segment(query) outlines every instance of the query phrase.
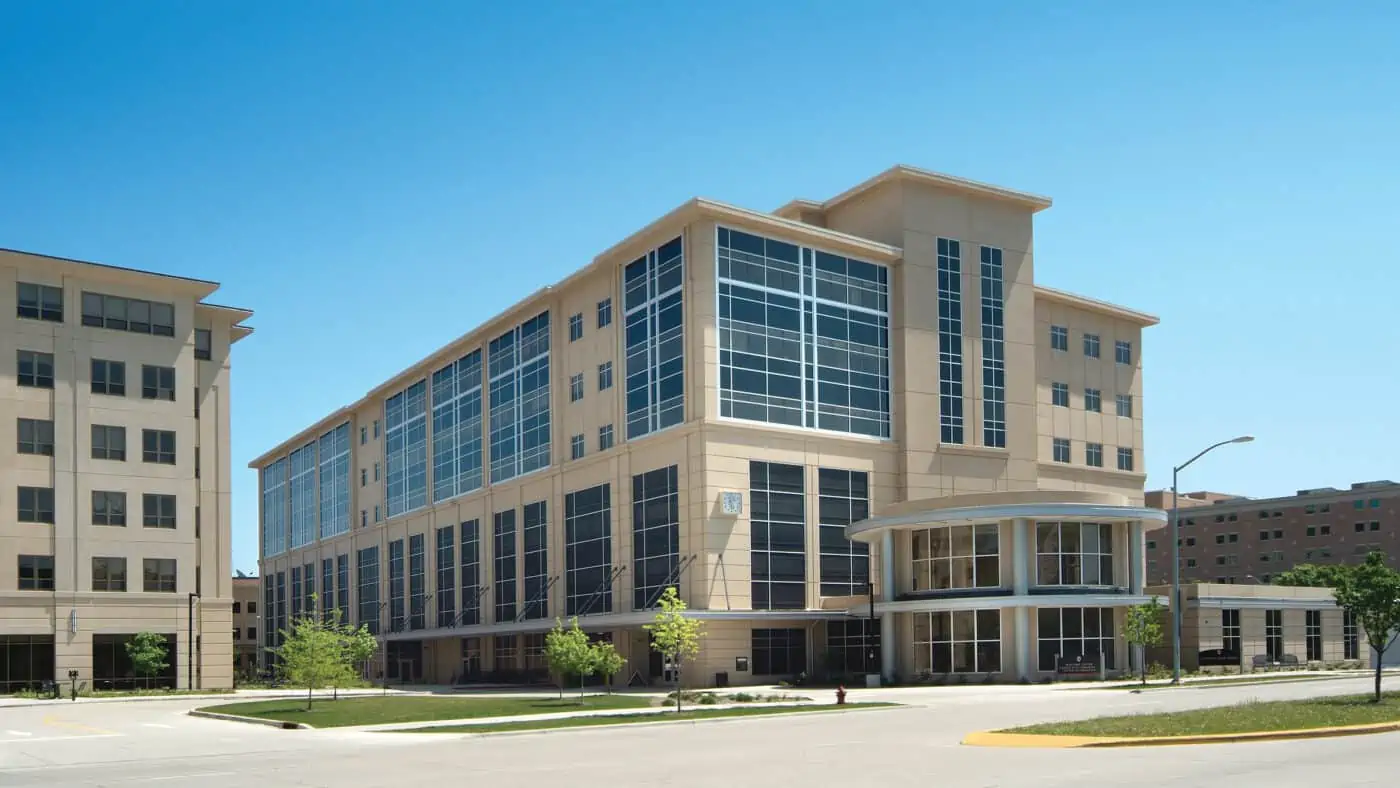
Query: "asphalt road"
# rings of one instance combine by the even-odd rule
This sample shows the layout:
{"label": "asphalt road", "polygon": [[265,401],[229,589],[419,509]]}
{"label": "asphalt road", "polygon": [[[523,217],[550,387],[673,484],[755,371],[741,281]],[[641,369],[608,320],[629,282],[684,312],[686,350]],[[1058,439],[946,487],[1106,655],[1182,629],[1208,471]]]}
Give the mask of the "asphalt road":
{"label": "asphalt road", "polygon": [[1227,786],[1238,788],[1391,785],[1400,734],[1291,742],[1109,750],[1026,750],[965,747],[958,742],[971,730],[1058,719],[1228,704],[1255,698],[1269,700],[1367,691],[1367,680],[1349,680],[1142,693],[1026,687],[978,687],[854,692],[853,700],[892,699],[911,706],[885,711],[484,737],[368,733],[352,731],[291,731],[188,717],[186,710],[209,701],[176,700],[64,704],[0,709],[0,785],[56,788],[161,784],[204,788],[346,786],[361,788],[472,784],[479,780],[498,788],[566,783],[573,788],[633,786],[702,786],[843,785],[1036,786]]}

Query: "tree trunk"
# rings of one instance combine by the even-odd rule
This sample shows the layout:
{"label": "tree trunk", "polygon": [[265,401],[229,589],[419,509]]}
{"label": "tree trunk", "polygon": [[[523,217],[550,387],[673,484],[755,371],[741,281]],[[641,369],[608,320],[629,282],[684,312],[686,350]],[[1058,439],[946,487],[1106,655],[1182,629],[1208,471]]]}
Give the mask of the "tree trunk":
{"label": "tree trunk", "polygon": [[682,695],[679,666],[673,669],[675,670],[675,677],[674,681],[676,700],[676,708],[678,715],[682,710]]}
{"label": "tree trunk", "polygon": [[1383,652],[1375,649],[1376,661],[1375,676],[1374,680],[1375,686],[1374,702],[1380,703],[1382,698],[1382,692]]}
{"label": "tree trunk", "polygon": [[307,707],[307,711],[310,711],[312,707],[312,689],[309,682],[308,686]]}
{"label": "tree trunk", "polygon": [[582,674],[580,676],[580,690],[579,701],[580,705],[584,705],[585,693],[585,688],[586,676]]}

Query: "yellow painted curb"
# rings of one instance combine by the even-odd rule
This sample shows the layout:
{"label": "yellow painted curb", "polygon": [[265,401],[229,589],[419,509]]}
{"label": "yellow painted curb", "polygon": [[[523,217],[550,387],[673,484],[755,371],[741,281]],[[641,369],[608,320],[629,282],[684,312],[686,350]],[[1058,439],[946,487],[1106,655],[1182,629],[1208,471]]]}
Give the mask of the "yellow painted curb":
{"label": "yellow painted curb", "polygon": [[1099,737],[1004,733],[992,731],[974,732],[964,737],[962,744],[970,746],[1032,748],[1105,748],[1258,742],[1362,735],[1400,731],[1400,721],[1359,725],[1294,730],[1165,737]]}

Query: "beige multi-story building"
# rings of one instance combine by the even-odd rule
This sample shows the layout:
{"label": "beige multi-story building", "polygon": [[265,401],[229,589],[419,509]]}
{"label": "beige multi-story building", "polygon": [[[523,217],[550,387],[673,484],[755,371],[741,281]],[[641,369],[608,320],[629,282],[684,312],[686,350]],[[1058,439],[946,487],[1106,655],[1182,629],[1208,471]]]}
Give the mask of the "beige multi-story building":
{"label": "beige multi-story building", "polygon": [[230,638],[232,594],[230,565],[229,346],[252,331],[240,324],[251,312],[203,302],[218,288],[216,283],[0,249],[0,459],[0,691],[68,677],[75,670],[81,685],[102,688],[127,686],[135,680],[123,645],[132,634],[149,631],[168,636],[173,654],[163,685],[228,687],[232,679]]}
{"label": "beige multi-story building", "polygon": [[[1385,552],[1392,567],[1400,566],[1400,544],[1397,540],[1397,528],[1400,524],[1400,484],[1387,480],[1352,483],[1347,490],[1330,487],[1299,490],[1296,495],[1261,499],[1212,493],[1181,493],[1179,501],[1181,576],[1184,582],[1245,583],[1268,583],[1279,573],[1299,564],[1335,564],[1358,563],[1371,551]],[[1169,582],[1171,569],[1171,541],[1165,531],[1146,542],[1148,582]],[[1168,491],[1148,491],[1146,499],[1147,506],[1170,510],[1172,494]]]}
{"label": "beige multi-story building", "polygon": [[257,674],[260,666],[259,653],[259,632],[261,628],[261,615],[259,611],[260,593],[260,579],[239,574],[232,579],[232,629],[233,671],[236,676],[245,677]]}
{"label": "beige multi-story building", "polygon": [[[643,632],[664,589],[673,586],[708,630],[697,661],[682,671],[688,684],[754,683],[801,673],[882,674],[889,680],[964,674],[1029,681],[1063,667],[1123,669],[1122,609],[1142,599],[1142,532],[1164,516],[1142,506],[1141,330],[1157,322],[1149,315],[1035,284],[1032,217],[1051,203],[1042,197],[901,165],[824,202],[796,200],[769,214],[696,198],[600,254],[566,280],[540,290],[253,460],[261,481],[263,610],[278,623],[303,614],[313,596],[384,635],[383,665],[390,678],[439,682],[524,677],[543,672],[543,636],[557,618],[578,617],[585,630],[613,641],[629,662],[621,681],[646,682],[667,674]],[[281,623],[263,626],[265,643],[273,643]]]}

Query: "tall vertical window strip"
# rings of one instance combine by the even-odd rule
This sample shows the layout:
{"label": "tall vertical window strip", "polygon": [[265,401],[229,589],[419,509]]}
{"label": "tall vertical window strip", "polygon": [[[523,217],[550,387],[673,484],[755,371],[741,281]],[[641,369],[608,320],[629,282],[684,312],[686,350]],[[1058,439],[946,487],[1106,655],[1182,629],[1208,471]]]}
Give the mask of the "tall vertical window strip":
{"label": "tall vertical window strip", "polygon": [[1242,630],[1241,628],[1240,609],[1223,609],[1221,618],[1222,630],[1222,648],[1237,660],[1241,654],[1241,640]]}
{"label": "tall vertical window strip", "polygon": [[302,588],[302,575],[301,568],[295,566],[290,569],[291,585],[291,620],[294,622],[302,617],[302,603],[303,599]]}
{"label": "tall vertical window strip", "polygon": [[1007,438],[1006,409],[1004,305],[1004,287],[1002,249],[983,246],[980,250],[981,318],[983,397],[983,442],[986,447],[1005,447]]}
{"label": "tall vertical window strip", "polygon": [[889,285],[886,267],[724,228],[719,228],[717,250],[720,345],[720,407],[724,417],[882,437],[890,435],[889,342]]}
{"label": "tall vertical window strip", "polygon": [[490,342],[488,356],[488,371],[490,383],[490,482],[496,483],[546,467],[550,464],[550,357],[549,312],[544,312]]}
{"label": "tall vertical window strip", "polygon": [[316,480],[316,444],[312,442],[292,452],[289,457],[290,467],[290,478],[289,483],[291,503],[291,547],[295,549],[306,545],[314,541],[316,532],[317,499]]}
{"label": "tall vertical window strip", "polygon": [[318,441],[320,502],[319,530],[322,539],[350,531],[350,424],[346,422],[320,436]]}
{"label": "tall vertical window strip", "polygon": [[864,472],[822,468],[818,470],[819,482],[819,507],[820,593],[824,596],[849,596],[867,593],[870,579],[869,562],[869,545],[846,538],[846,526],[867,518],[869,507],[868,475]]}
{"label": "tall vertical window strip", "polygon": [[286,572],[276,572],[276,605],[273,614],[274,627],[276,634],[275,643],[280,646],[285,638],[284,632],[289,628],[287,612],[287,599]]}
{"label": "tall vertical window strip", "polygon": [[611,535],[610,518],[611,512],[610,485],[604,484],[565,495],[566,567],[566,615],[570,616],[612,613],[612,594]]}
{"label": "tall vertical window strip", "polygon": [[315,606],[316,584],[315,563],[308,563],[303,566],[303,576],[304,580],[303,591],[303,614],[307,617],[314,617],[316,610]]}
{"label": "tall vertical window strip", "polygon": [[674,465],[632,476],[633,563],[633,610],[654,609],[666,587],[677,584],[679,544],[679,506],[678,467]]}
{"label": "tall vertical window strip", "polygon": [[516,526],[514,509],[493,514],[493,545],[495,622],[502,623],[513,621],[516,617],[517,588],[516,545]]}
{"label": "tall vertical window strip", "polygon": [[263,534],[262,547],[264,557],[277,555],[286,551],[288,538],[287,528],[288,516],[287,461],[284,457],[264,467],[261,474],[262,490],[262,509],[261,513]]}
{"label": "tall vertical window strip", "polygon": [[520,615],[525,619],[545,618],[548,614],[548,573],[549,567],[547,550],[548,546],[547,508],[546,501],[525,504],[523,512],[523,556],[524,570],[523,574],[525,606]]}
{"label": "tall vertical window strip", "polygon": [[409,612],[408,629],[413,630],[423,629],[426,625],[426,575],[425,536],[421,534],[414,534],[409,537]]}
{"label": "tall vertical window strip", "polygon": [[337,555],[335,559],[336,575],[336,606],[339,610],[341,622],[347,626],[351,624],[352,620],[350,616],[350,583],[349,554]]}
{"label": "tall vertical window strip", "polygon": [[480,537],[479,520],[471,520],[460,523],[460,562],[461,608],[460,625],[465,626],[481,624],[480,601],[484,590],[481,585],[480,570]]}
{"label": "tall vertical window strip", "polygon": [[436,578],[436,626],[440,628],[452,626],[455,622],[457,589],[456,582],[456,557],[455,528],[451,525],[436,529],[436,550],[435,554]]}
{"label": "tall vertical window strip", "polygon": [[427,504],[427,476],[426,381],[420,381],[387,399],[385,407],[385,444],[387,513],[390,518],[422,507]]}
{"label": "tall vertical window strip", "polygon": [[1359,635],[1356,614],[1349,610],[1343,610],[1343,659],[1348,660],[1359,660]]}
{"label": "tall vertical window strip", "polygon": [[389,632],[403,632],[406,616],[404,578],[404,541],[400,539],[389,542],[388,547],[389,616]]}
{"label": "tall vertical window strip", "polygon": [[379,573],[378,547],[368,547],[357,551],[357,624],[368,627],[371,633],[378,634],[380,630]]}
{"label": "tall vertical window strip", "polygon": [[335,575],[334,560],[329,557],[322,559],[321,575],[320,606],[323,621],[330,621],[332,617],[332,611],[335,606]]}
{"label": "tall vertical window strip", "polygon": [[[273,577],[270,573],[263,576],[263,615],[268,618],[263,628],[263,643],[265,648],[271,648],[276,646],[275,595],[273,581]],[[269,658],[264,656],[264,660]]]}
{"label": "tall vertical window strip", "polygon": [[960,241],[940,237],[937,241],[940,408],[940,434],[942,443],[964,444],[964,401],[962,351],[963,343]]}
{"label": "tall vertical window strip", "polygon": [[483,483],[482,423],[482,351],[476,350],[433,373],[432,382],[433,470],[433,501],[438,502],[479,489]]}
{"label": "tall vertical window strip", "polygon": [[684,417],[683,360],[683,314],[682,305],[684,257],[682,239],[678,237],[626,266],[623,277],[626,354],[626,378],[627,438],[632,439],[681,423]]}
{"label": "tall vertical window strip", "polygon": [[756,462],[750,462],[751,510],[752,609],[802,609],[806,607],[805,501],[804,466]]}

